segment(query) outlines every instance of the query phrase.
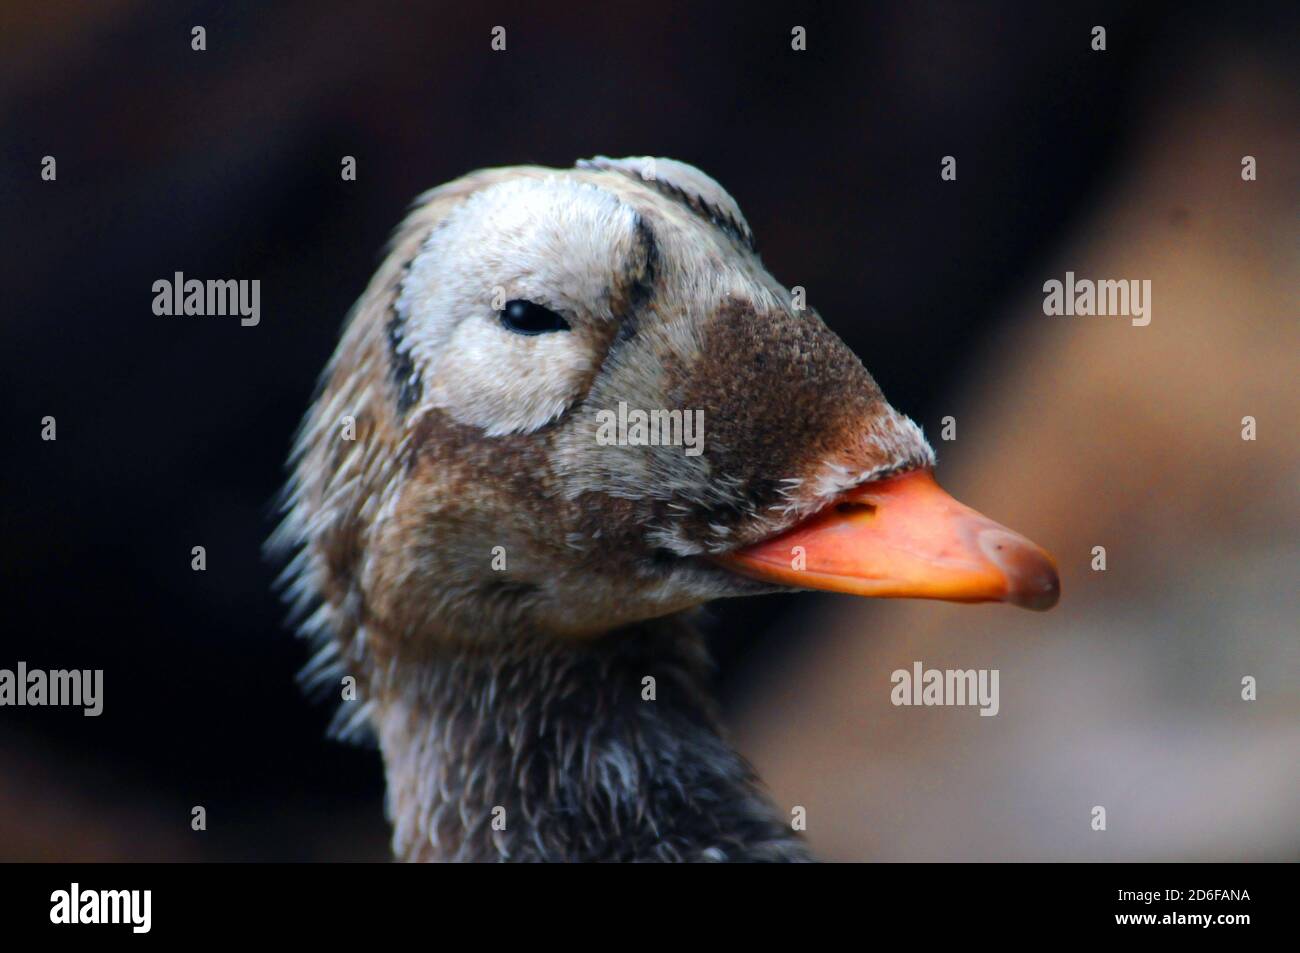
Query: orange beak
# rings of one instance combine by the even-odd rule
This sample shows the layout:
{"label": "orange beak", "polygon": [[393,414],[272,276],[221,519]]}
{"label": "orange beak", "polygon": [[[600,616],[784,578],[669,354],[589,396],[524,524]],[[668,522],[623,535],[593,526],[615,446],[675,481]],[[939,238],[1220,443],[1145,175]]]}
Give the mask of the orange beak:
{"label": "orange beak", "polygon": [[1003,601],[1041,611],[1052,607],[1059,599],[1059,579],[1054,559],[1031,541],[956,501],[938,486],[929,470],[919,470],[855,487],[815,515],[782,534],[719,558],[723,565],[751,578],[796,587],[880,597],[913,597],[965,602]]}

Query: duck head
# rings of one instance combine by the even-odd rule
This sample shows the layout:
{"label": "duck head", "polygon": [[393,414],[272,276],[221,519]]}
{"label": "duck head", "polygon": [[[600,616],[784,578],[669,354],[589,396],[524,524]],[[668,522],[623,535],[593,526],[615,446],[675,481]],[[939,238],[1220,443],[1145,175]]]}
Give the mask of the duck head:
{"label": "duck head", "polygon": [[935,457],[917,425],[891,407],[860,361],[813,312],[765,271],[740,208],[719,184],[695,168],[668,159],[596,159],[567,170],[521,167],[481,171],[421,196],[353,315],[299,438],[285,537],[302,547],[294,569],[302,592],[320,594],[335,632],[365,632],[371,650],[399,642],[407,653],[448,640],[492,639],[519,629],[578,640],[721,598],[794,586],[880,596],[1009,602],[1038,609],[1055,604],[1059,584],[1052,559],[1036,545],[949,498],[931,477]]}

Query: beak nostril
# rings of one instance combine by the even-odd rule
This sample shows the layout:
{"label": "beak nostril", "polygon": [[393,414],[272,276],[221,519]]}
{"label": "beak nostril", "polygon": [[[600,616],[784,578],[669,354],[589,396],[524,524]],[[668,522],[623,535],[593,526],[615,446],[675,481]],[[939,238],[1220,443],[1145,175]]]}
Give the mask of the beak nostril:
{"label": "beak nostril", "polygon": [[838,513],[845,516],[869,516],[874,515],[876,509],[875,505],[868,503],[852,501],[845,501],[837,504],[835,508]]}

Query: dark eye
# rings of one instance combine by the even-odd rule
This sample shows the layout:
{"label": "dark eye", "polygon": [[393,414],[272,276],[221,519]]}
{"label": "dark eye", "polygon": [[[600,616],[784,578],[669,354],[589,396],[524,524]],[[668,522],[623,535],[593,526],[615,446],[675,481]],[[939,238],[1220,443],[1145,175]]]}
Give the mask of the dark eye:
{"label": "dark eye", "polygon": [[504,327],[517,334],[534,335],[558,331],[567,331],[571,328],[566,320],[552,311],[529,301],[516,299],[508,301],[500,313],[500,318]]}

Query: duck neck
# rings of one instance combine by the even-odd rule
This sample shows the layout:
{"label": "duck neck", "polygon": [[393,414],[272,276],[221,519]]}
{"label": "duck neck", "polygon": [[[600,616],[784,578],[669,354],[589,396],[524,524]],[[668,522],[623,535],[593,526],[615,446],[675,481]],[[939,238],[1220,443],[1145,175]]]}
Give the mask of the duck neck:
{"label": "duck neck", "polygon": [[710,664],[700,636],[679,617],[643,624],[579,643],[540,637],[499,639],[445,651],[415,668],[404,667],[401,683],[376,691],[374,718],[385,760],[395,853],[404,860],[612,861],[617,860],[806,860],[805,845],[767,798],[748,764],[722,739],[707,685]]}

